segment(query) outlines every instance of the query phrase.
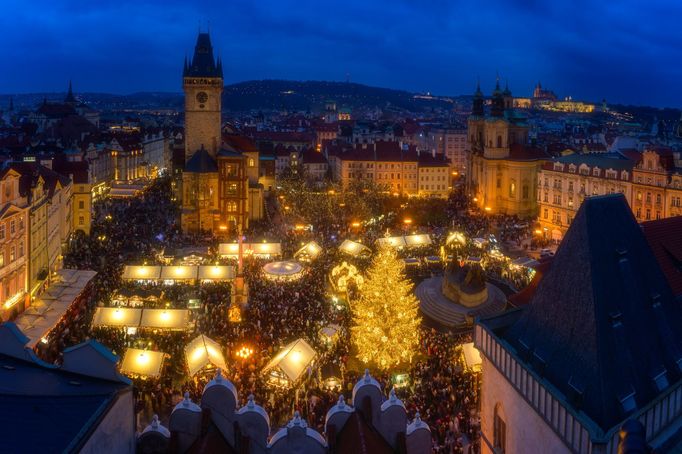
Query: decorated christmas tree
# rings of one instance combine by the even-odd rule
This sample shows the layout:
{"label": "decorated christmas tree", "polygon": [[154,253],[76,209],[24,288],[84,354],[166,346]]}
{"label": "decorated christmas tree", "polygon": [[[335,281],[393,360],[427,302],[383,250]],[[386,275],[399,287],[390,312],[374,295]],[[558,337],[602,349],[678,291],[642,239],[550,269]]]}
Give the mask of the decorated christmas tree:
{"label": "decorated christmas tree", "polygon": [[354,344],[357,348],[359,359],[365,363],[369,363],[384,370],[390,369],[410,362],[418,347],[421,318],[418,313],[418,302],[413,293],[413,284],[405,277],[403,261],[398,258],[392,247],[381,247],[375,254],[362,287],[360,297],[352,306],[354,327],[352,331]]}

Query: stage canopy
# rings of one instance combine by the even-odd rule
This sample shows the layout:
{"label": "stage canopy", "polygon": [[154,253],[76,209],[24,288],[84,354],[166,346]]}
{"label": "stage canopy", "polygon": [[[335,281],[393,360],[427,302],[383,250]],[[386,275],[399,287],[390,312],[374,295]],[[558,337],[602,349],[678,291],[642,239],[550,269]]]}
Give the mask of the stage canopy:
{"label": "stage canopy", "polygon": [[199,280],[204,281],[228,281],[234,279],[235,275],[235,271],[233,266],[203,265],[204,266],[199,266],[198,275]]}
{"label": "stage canopy", "polygon": [[312,347],[303,339],[297,339],[286,346],[276,355],[271,360],[263,370],[264,373],[271,372],[271,383],[273,378],[281,385],[295,383],[303,374],[316,357],[316,353]]}
{"label": "stage canopy", "polygon": [[92,323],[93,327],[105,326],[108,327],[139,327],[142,314],[142,309],[138,308],[112,307],[98,307],[95,311]]}
{"label": "stage canopy", "polygon": [[184,330],[188,328],[189,322],[189,310],[183,309],[143,309],[140,322],[140,328],[154,328],[172,330]]}
{"label": "stage canopy", "polygon": [[356,242],[349,240],[344,240],[339,247],[340,251],[349,255],[355,257],[362,255],[370,255],[371,251],[368,247],[361,243]]}
{"label": "stage canopy", "polygon": [[152,377],[156,377],[160,376],[163,362],[165,354],[157,351],[143,350],[132,348],[128,348],[125,353],[120,368],[120,372],[127,375]]}
{"label": "stage canopy", "polygon": [[185,354],[190,374],[191,377],[204,368],[210,366],[227,371],[225,360],[219,344],[213,340],[207,337],[202,334],[189,343],[185,349]]}
{"label": "stage canopy", "polygon": [[311,241],[305,245],[294,254],[294,258],[298,260],[306,261],[310,261],[315,259],[319,256],[322,251],[322,247],[315,241]]}
{"label": "stage canopy", "polygon": [[300,278],[303,269],[301,265],[294,261],[279,261],[265,264],[263,268],[266,278],[273,280],[295,280]]}
{"label": "stage canopy", "polygon": [[160,276],[161,272],[161,266],[125,266],[122,277],[123,280],[158,280]]}
{"label": "stage canopy", "polygon": [[[269,243],[242,243],[242,249],[243,255],[252,255],[261,258],[268,258],[281,255],[281,243]],[[239,247],[238,243],[221,243],[219,246],[219,255],[223,257],[234,258],[238,258],[239,252]]]}

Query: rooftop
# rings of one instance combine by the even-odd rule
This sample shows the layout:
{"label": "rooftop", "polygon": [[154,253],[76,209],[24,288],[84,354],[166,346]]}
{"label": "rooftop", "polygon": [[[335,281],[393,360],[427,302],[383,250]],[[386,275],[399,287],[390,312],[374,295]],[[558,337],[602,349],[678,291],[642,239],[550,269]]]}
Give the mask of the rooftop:
{"label": "rooftop", "polygon": [[507,340],[522,359],[526,368],[533,370],[551,384],[574,409],[606,431],[655,399],[672,383],[678,382],[682,377],[679,364],[682,359],[682,307],[676,302],[656,259],[622,194],[586,198],[555,256],[551,267],[537,286],[537,290],[516,321],[496,331],[497,335]]}

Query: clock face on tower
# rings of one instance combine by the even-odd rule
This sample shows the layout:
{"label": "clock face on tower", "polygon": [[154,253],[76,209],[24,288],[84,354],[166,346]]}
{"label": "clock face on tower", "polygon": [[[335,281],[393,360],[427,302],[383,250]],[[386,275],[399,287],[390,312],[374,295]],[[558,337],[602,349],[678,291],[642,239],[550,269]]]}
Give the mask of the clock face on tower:
{"label": "clock face on tower", "polygon": [[199,92],[196,96],[197,101],[202,104],[206,103],[207,99],[208,101],[208,97],[207,93],[203,92]]}

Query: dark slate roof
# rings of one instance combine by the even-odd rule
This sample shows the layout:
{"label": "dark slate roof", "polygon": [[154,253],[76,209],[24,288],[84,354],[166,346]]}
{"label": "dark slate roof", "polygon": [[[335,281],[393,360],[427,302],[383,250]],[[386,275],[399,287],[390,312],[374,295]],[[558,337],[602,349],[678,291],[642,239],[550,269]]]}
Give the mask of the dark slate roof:
{"label": "dark slate roof", "polygon": [[579,210],[556,254],[551,268],[540,282],[534,296],[517,321],[501,334],[514,347],[529,369],[533,369],[556,388],[576,411],[581,411],[605,431],[619,424],[635,409],[625,410],[621,402],[632,394],[637,409],[644,407],[661,393],[653,378],[665,371],[668,383],[674,383],[682,378],[682,306],[677,303],[655,258],[622,193],[587,198]]}
{"label": "dark slate roof", "polygon": [[244,158],[244,156],[239,152],[235,149],[228,145],[222,148],[218,151],[218,157],[235,158]]}
{"label": "dark slate roof", "polygon": [[199,33],[197,39],[194,54],[192,58],[189,62],[185,61],[185,67],[183,73],[184,77],[223,77],[222,65],[219,59],[216,63],[214,58],[212,46],[209,33]]}
{"label": "dark slate roof", "polygon": [[98,422],[106,408],[127,385],[68,372],[0,354],[0,409],[0,425],[3,434],[2,447],[4,452],[55,452],[70,451],[69,447],[76,447],[81,443],[89,428]]}
{"label": "dark slate roof", "polygon": [[351,413],[351,414],[336,438],[336,452],[343,453],[359,453],[390,454],[394,452],[392,448],[376,430],[371,425],[366,422],[364,417],[357,411]]}
{"label": "dark slate roof", "polygon": [[208,151],[203,148],[199,149],[201,150],[196,151],[192,157],[188,160],[185,166],[185,171],[189,172],[198,173],[210,173],[218,171],[217,165],[214,159],[209,155]]}

